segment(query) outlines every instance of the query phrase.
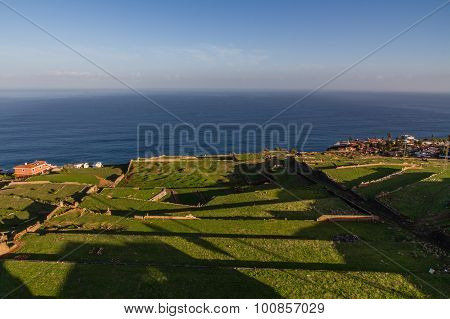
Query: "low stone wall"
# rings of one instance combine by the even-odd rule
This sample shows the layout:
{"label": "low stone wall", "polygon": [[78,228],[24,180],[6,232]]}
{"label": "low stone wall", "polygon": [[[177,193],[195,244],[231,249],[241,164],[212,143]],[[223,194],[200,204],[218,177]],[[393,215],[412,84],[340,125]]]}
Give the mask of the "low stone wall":
{"label": "low stone wall", "polygon": [[403,166],[410,165],[407,163],[393,163],[380,162],[376,163],[359,164],[353,165],[344,165],[335,167],[335,169],[341,169],[352,168],[365,167],[378,166],[382,165],[397,166]]}
{"label": "low stone wall", "polygon": [[129,174],[130,171],[133,163],[135,161],[133,160],[134,159],[130,160],[127,170],[127,173],[126,171],[125,175]]}
{"label": "low stone wall", "polygon": [[14,181],[9,184],[11,186],[18,185],[22,185],[43,184],[49,184],[52,182],[48,181],[32,181],[26,182],[28,181],[24,181],[16,182],[18,181]]}
{"label": "low stone wall", "polygon": [[94,185],[90,187],[86,192],[86,194],[90,194],[97,193],[98,191],[98,186],[96,185]]}
{"label": "low stone wall", "polygon": [[8,246],[6,242],[2,242],[1,244],[0,242],[0,256],[5,255],[9,253],[10,253],[14,246]]}
{"label": "low stone wall", "polygon": [[125,178],[125,174],[120,175],[117,179],[116,179],[111,187],[113,188],[117,187],[120,182]]}
{"label": "low stone wall", "polygon": [[339,222],[343,221],[352,222],[356,221],[361,222],[359,221],[369,222],[373,222],[378,221],[381,219],[377,216],[373,215],[323,215],[318,218],[317,219],[318,222],[328,222],[326,221],[333,222]]}
{"label": "low stone wall", "polygon": [[87,184],[75,182],[67,182],[57,183],[49,181],[12,181],[9,185],[9,186],[20,185],[30,185],[49,184],[53,184],[70,185],[87,185]]}
{"label": "low stone wall", "polygon": [[165,197],[167,194],[168,196],[168,190],[165,188],[163,188],[159,193],[150,199],[152,201],[158,201]]}
{"label": "low stone wall", "polygon": [[58,207],[56,208],[47,215],[46,220],[50,220],[59,210],[61,207]]}
{"label": "low stone wall", "polygon": [[174,220],[195,220],[200,219],[190,214],[189,215],[183,216],[168,216],[152,215],[148,215],[144,216],[136,215],[133,217],[136,219],[144,220],[145,219],[155,219]]}
{"label": "low stone wall", "polygon": [[0,181],[0,189],[5,188],[3,187],[8,187],[8,185],[13,181],[7,180],[3,181]]}
{"label": "low stone wall", "polygon": [[178,156],[174,157],[170,156],[158,156],[160,157],[143,158],[139,159],[139,161],[148,162],[175,162],[181,160],[198,160],[200,159],[194,156]]}
{"label": "low stone wall", "polygon": [[41,227],[41,223],[39,222],[31,226],[27,227],[26,232],[29,233],[34,233]]}

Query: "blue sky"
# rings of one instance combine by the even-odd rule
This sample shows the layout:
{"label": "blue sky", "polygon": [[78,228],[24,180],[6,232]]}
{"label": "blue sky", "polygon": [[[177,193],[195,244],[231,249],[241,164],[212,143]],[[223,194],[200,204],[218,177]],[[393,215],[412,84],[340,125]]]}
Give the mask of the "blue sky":
{"label": "blue sky", "polygon": [[[4,0],[10,5],[47,30],[118,77],[137,88],[260,89],[304,89],[313,88],[354,62],[444,2],[432,0],[350,1],[270,1],[230,0],[226,1],[130,0],[126,1],[82,0]],[[411,91],[450,91],[450,9],[449,5],[331,84],[327,89]],[[119,84],[20,17],[0,4],[0,89],[43,88],[121,88]]]}

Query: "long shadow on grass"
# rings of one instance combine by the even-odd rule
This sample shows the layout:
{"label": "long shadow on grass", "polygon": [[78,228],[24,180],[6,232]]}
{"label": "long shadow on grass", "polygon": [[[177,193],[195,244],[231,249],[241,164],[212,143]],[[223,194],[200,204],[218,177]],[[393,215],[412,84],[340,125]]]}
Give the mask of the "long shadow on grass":
{"label": "long shadow on grass", "polygon": [[4,262],[0,261],[0,299],[7,297],[14,291],[14,297],[19,298],[31,298],[33,295],[21,279],[13,275],[5,266]]}
{"label": "long shadow on grass", "polygon": [[[130,215],[130,210],[138,214],[145,215],[146,213],[153,214],[158,214],[162,216],[175,213],[190,212],[195,213],[193,212],[214,211],[212,210],[226,209],[241,208],[250,206],[269,205],[284,203],[289,202],[288,200],[276,199],[269,199],[271,200],[250,201],[246,202],[232,203],[228,203],[213,205],[209,205],[197,207],[191,207],[187,206],[174,208],[154,209],[139,210],[129,209],[127,210],[115,209],[112,205],[111,210],[111,214],[121,216],[126,215]],[[293,199],[289,201],[297,201]]]}
{"label": "long shadow on grass", "polygon": [[[353,243],[335,243],[335,248],[344,259],[344,262],[311,262],[293,261],[283,257],[283,250],[273,250],[271,245],[261,245],[251,239],[264,239],[264,240],[301,238],[329,240],[341,230],[329,224],[320,224],[315,227],[303,229],[293,236],[276,238],[271,235],[186,233],[165,231],[158,226],[157,232],[147,232],[147,236],[162,236],[178,237],[199,246],[204,252],[184,246],[183,251],[166,242],[164,238],[155,238],[142,243],[136,243],[142,239],[137,238],[135,244],[128,231],[120,234],[126,239],[125,245],[112,245],[102,240],[80,247],[80,242],[70,242],[57,254],[12,253],[9,258],[27,259],[29,261],[57,261],[61,256],[71,252],[63,261],[75,264],[59,297],[114,298],[118,297],[133,298],[253,298],[276,297],[276,291],[242,274],[238,269],[302,270],[384,272],[405,274],[405,270],[358,241]],[[423,258],[417,260],[411,253],[413,247],[401,243],[397,245],[384,239],[379,246],[374,240],[370,244],[382,250],[392,259],[415,272],[423,272],[429,262]],[[235,260],[229,253],[225,254],[226,248],[221,248],[207,242],[206,237],[220,237],[235,239],[241,245],[246,245],[267,255],[275,257],[276,261],[258,260]],[[415,277],[410,280],[415,286],[433,296],[443,297],[425,286],[421,280]],[[408,297],[400,287],[391,289],[402,297]],[[102,234],[103,239],[110,238],[115,241],[120,238],[111,234]],[[369,285],[365,279],[361,279],[361,287]],[[387,287],[372,285],[374,289],[383,290]],[[318,248],[316,254],[327,253]],[[176,245],[184,245],[182,239]],[[366,229],[366,235],[370,236],[370,231]],[[286,249],[292,246],[286,243]],[[359,281],[357,277],[351,279]]]}
{"label": "long shadow on grass", "polygon": [[[190,236],[183,236],[184,239],[203,248],[211,251],[217,253],[230,257],[233,257],[228,252],[224,250],[210,242],[202,238],[202,236],[198,236],[194,237]],[[164,228],[160,226],[153,224],[147,224],[145,225],[153,231],[155,231],[167,234],[168,231]],[[177,221],[178,220],[173,220],[173,222],[196,232],[199,230],[195,228],[186,224],[182,224]]]}
{"label": "long shadow on grass", "polygon": [[[27,254],[29,265],[31,260],[56,260],[62,255],[68,254],[64,261],[74,263],[57,297],[64,298],[278,298],[282,297],[274,289],[226,265],[220,268],[212,261],[209,265],[201,260],[194,258],[170,245],[163,242],[154,242],[146,244],[139,244],[115,245],[100,243],[96,245],[88,244],[80,247],[80,243],[70,242],[56,255],[34,254]],[[40,279],[47,280],[44,273]]]}

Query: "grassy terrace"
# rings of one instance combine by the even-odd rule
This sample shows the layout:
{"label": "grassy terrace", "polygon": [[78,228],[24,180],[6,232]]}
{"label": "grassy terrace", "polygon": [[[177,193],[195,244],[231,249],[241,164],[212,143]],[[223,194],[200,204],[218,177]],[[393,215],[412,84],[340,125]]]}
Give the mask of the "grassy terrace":
{"label": "grassy terrace", "polygon": [[49,184],[29,184],[15,185],[9,186],[0,190],[0,196],[20,197],[47,203],[56,203],[62,200],[73,203],[75,201],[76,197],[84,188],[85,186],[77,185],[51,183]]}
{"label": "grassy terrace", "polygon": [[[206,159],[169,162],[142,162],[135,164],[118,189],[103,189],[100,193],[86,196],[81,203],[81,208],[87,208],[92,212],[76,209],[55,217],[44,224],[45,233],[24,235],[21,247],[0,263],[0,295],[5,295],[22,283],[23,287],[13,292],[9,297],[20,297],[24,296],[90,298],[95,297],[182,298],[420,298],[449,296],[450,292],[449,276],[439,272],[433,275],[428,274],[429,267],[439,270],[450,261],[445,253],[429,249],[407,232],[387,223],[319,223],[314,220],[322,214],[352,214],[357,213],[340,199],[331,195],[319,185],[312,184],[296,175],[273,174],[274,183],[248,185],[239,168],[243,164],[255,163],[263,159],[260,155],[238,155],[239,162]],[[158,192],[161,186],[169,188],[176,193],[157,202],[148,200]],[[348,232],[356,235],[361,239],[353,242],[338,242],[335,237]],[[134,215],[161,216],[165,219],[133,219]],[[166,219],[170,217],[182,217],[192,215],[199,219]],[[201,164],[210,165],[200,171],[194,167]],[[212,165],[217,165],[217,170],[210,170]],[[103,214],[108,208],[112,214]]]}
{"label": "grassy terrace", "polygon": [[134,162],[126,179],[121,182],[119,186],[126,187],[155,188],[154,187],[180,188],[201,187],[214,186],[218,184],[223,184],[229,181],[228,176],[234,168],[233,162],[229,161],[219,161],[207,159],[201,160],[187,160],[162,162],[152,161],[145,162],[145,161]]}
{"label": "grassy terrace", "polygon": [[[450,169],[443,169],[443,167],[434,167],[435,174],[430,176],[422,175],[425,177],[419,181],[409,184],[405,187],[382,197],[383,201],[395,208],[401,213],[414,219],[427,219],[432,218],[428,221],[431,222],[435,219],[441,220],[450,214]],[[429,175],[434,171],[430,170]]]}
{"label": "grassy terrace", "polygon": [[53,210],[60,201],[64,201],[72,204],[82,196],[81,192],[85,186],[77,185],[72,185],[52,183],[50,184],[35,184],[11,185],[0,190],[0,231],[5,231],[17,226],[26,226],[30,222],[35,221],[40,214],[46,214]]}
{"label": "grassy terrace", "polygon": [[45,203],[34,201],[28,198],[25,198],[12,195],[4,195],[0,194],[0,231],[5,231],[10,230],[12,227],[16,227],[22,225],[27,225],[28,222],[34,220],[40,214],[44,214],[48,213],[53,210],[54,206]]}
{"label": "grassy terrace", "polygon": [[161,213],[167,210],[171,210],[179,209],[179,207],[169,203],[153,202],[144,200],[140,200],[125,198],[109,198],[101,194],[93,194],[84,198],[80,206],[94,211],[102,212],[110,210],[114,213],[120,214],[137,213]]}
{"label": "grassy terrace", "polygon": [[79,169],[71,168],[64,168],[61,173],[50,174],[46,175],[34,176],[28,179],[28,181],[49,181],[53,183],[58,183],[71,182],[83,184],[91,184],[96,185],[101,184],[103,180],[109,181],[113,181],[122,174],[121,168],[117,167],[104,167],[102,168],[83,168]]}
{"label": "grassy terrace", "polygon": [[[430,226],[435,226],[448,233],[450,225],[449,219],[450,209],[450,168],[446,167],[444,161],[438,160],[421,161],[417,159],[389,158],[374,156],[358,156],[346,157],[333,153],[312,153],[304,156],[304,160],[313,166],[322,170],[332,179],[348,188],[356,187],[355,191],[368,200],[377,198],[403,215],[410,218],[418,223],[424,223]],[[401,173],[386,179],[364,185],[359,185],[363,182],[374,181],[398,172],[403,167],[410,167]],[[371,165],[358,167],[354,165],[367,165]],[[344,167],[337,170],[337,166]]]}
{"label": "grassy terrace", "polygon": [[109,198],[119,199],[122,198],[130,199],[145,200],[149,200],[162,191],[162,188],[141,189],[137,188],[118,187],[114,188],[106,188],[102,190],[101,194]]}
{"label": "grassy terrace", "polygon": [[369,184],[367,186],[359,187],[357,190],[357,192],[366,198],[373,198],[384,193],[392,192],[403,188],[427,178],[434,174],[434,171],[431,169],[412,169],[404,172],[403,174],[397,175],[389,179],[375,183]]}
{"label": "grassy terrace", "polygon": [[347,188],[351,188],[360,184],[366,182],[379,179],[397,172],[401,170],[401,167],[397,166],[381,165],[377,166],[361,167],[346,168],[336,169],[327,169],[323,170],[329,177],[345,186]]}

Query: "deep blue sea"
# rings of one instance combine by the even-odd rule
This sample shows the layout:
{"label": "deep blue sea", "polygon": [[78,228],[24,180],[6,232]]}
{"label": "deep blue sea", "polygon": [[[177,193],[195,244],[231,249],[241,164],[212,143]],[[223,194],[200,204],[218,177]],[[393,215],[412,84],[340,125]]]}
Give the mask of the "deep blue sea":
{"label": "deep blue sea", "polygon": [[[42,159],[55,164],[101,161],[109,164],[123,163],[137,156],[137,124],[149,124],[178,123],[173,118],[138,95],[124,92],[86,92],[78,91],[64,92],[36,91],[32,92],[4,91],[0,93],[0,167],[8,169],[17,164]],[[338,140],[350,138],[384,137],[389,131],[392,135],[409,134],[417,137],[446,136],[450,133],[450,94],[331,92],[321,92],[310,97],[273,121],[283,124],[295,123],[299,125],[310,122],[312,130],[304,146],[304,151],[323,151]],[[284,108],[302,96],[306,92],[272,92],[268,91],[248,92],[206,92],[194,91],[166,92],[144,92],[184,121],[196,127],[204,123],[263,123]],[[218,144],[218,151],[230,151],[230,143],[225,145]],[[262,146],[254,144],[255,151]],[[288,147],[298,147],[298,145],[282,145]]]}

